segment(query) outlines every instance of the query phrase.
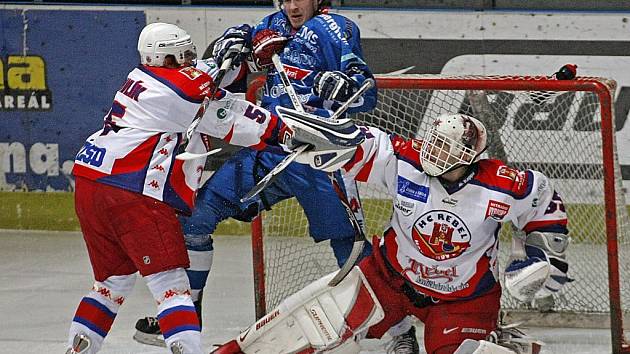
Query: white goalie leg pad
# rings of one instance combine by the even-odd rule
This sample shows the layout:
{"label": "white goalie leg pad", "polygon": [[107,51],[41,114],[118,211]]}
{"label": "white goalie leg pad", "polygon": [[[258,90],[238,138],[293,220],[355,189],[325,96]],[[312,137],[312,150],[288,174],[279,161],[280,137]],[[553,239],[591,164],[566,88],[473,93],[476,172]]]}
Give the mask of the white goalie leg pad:
{"label": "white goalie leg pad", "polygon": [[[500,354],[504,353],[529,354],[539,354],[542,348],[545,343],[534,338],[528,335],[519,328],[519,324],[506,324],[500,323],[498,327],[487,336],[485,340],[477,341],[469,339],[464,341],[454,354]],[[480,344],[478,346],[472,345],[476,342]]]}
{"label": "white goalie leg pad", "polygon": [[381,321],[384,317],[383,309],[360,269],[355,266],[346,277],[335,287],[328,286],[328,282],[333,278],[336,272],[330,274],[316,281],[284,300],[279,306],[246,330],[235,341],[244,353],[292,353],[311,348],[316,351],[332,353],[359,353],[359,346],[355,342],[355,338],[367,332],[369,327]]}

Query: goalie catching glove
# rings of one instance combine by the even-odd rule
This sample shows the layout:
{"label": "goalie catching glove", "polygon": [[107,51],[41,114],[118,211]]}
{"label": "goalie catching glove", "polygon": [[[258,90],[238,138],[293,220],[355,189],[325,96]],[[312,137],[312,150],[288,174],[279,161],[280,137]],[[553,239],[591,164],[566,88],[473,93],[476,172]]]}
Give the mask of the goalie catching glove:
{"label": "goalie catching glove", "polygon": [[524,243],[517,238],[513,238],[512,260],[505,271],[505,286],[509,293],[518,300],[528,303],[535,299],[543,298],[555,294],[567,283],[574,280],[567,276],[568,264],[566,260],[566,250],[571,239],[564,234],[533,231],[527,235]]}
{"label": "goalie catching glove", "polygon": [[300,146],[307,145],[311,146],[304,153],[297,157],[295,161],[309,165],[314,168],[328,172],[332,172],[339,169],[353,157],[357,146],[365,140],[365,133],[349,119],[325,119],[318,116],[278,106],[278,115],[286,126],[280,133],[279,140],[288,150],[294,150]]}
{"label": "goalie catching glove", "polygon": [[358,85],[354,80],[344,73],[340,71],[325,71],[317,74],[314,80],[313,93],[321,98],[325,100],[331,100],[343,102],[348,100],[358,89]]}
{"label": "goalie catching glove", "polygon": [[212,55],[219,67],[226,59],[232,59],[231,68],[238,67],[247,56],[249,54],[252,42],[251,38],[252,28],[246,24],[243,25],[229,28],[224,32],[223,36],[217,39],[213,46]]}

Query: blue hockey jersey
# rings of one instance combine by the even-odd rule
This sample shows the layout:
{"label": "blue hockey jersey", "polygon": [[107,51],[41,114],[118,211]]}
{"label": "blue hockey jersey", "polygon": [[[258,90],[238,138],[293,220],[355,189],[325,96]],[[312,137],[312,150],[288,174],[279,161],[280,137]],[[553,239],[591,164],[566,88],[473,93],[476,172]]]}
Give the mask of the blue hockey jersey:
{"label": "blue hockey jersey", "polygon": [[[320,14],[310,19],[298,30],[293,29],[283,11],[279,11],[266,17],[254,28],[253,35],[260,30],[267,29],[273,30],[291,38],[284,50],[280,55],[281,60],[296,92],[304,106],[319,116],[330,116],[343,102],[324,100],[314,94],[312,88],[316,74],[323,71],[342,71],[354,80],[359,87],[368,78],[374,78],[364,60],[360,40],[360,32],[358,27],[350,20],[341,15],[333,14]],[[291,101],[286,93],[278,73],[272,68],[267,76],[262,99],[262,106],[275,113],[275,106],[292,107]],[[373,87],[351,106],[348,112],[352,113],[368,111],[376,106],[377,90]]]}

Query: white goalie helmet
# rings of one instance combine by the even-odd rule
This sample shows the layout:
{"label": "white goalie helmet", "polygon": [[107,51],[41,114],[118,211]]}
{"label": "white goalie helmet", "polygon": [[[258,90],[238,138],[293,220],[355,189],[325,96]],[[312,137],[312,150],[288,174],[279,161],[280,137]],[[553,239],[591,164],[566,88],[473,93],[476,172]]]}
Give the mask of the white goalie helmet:
{"label": "white goalie helmet", "polygon": [[192,64],[196,58],[196,49],[192,41],[190,36],[186,31],[175,25],[166,23],[153,23],[148,25],[141,31],[138,42],[138,50],[140,54],[142,64],[150,66],[163,66],[165,57],[172,54],[180,65],[187,63]]}
{"label": "white goalie helmet", "polygon": [[422,167],[427,174],[431,176],[439,176],[459,166],[465,165],[469,165],[478,160],[480,156],[486,148],[487,140],[487,133],[484,125],[478,120],[472,117],[462,114],[447,114],[439,116],[435,119],[432,126],[425,134],[421,147],[420,158]]}

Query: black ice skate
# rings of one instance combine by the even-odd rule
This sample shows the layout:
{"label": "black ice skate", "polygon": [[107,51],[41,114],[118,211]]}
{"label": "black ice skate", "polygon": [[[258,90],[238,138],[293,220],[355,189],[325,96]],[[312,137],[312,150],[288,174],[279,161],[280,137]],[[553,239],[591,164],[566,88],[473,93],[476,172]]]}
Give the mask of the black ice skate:
{"label": "black ice skate", "polygon": [[413,325],[410,330],[398,336],[394,336],[392,340],[389,344],[387,350],[387,354],[419,354],[419,346],[416,335],[415,327]]}
{"label": "black ice skate", "polygon": [[137,321],[135,326],[136,330],[135,334],[133,335],[133,339],[140,343],[156,346],[162,347],[166,347],[166,345],[156,317],[145,317]]}

